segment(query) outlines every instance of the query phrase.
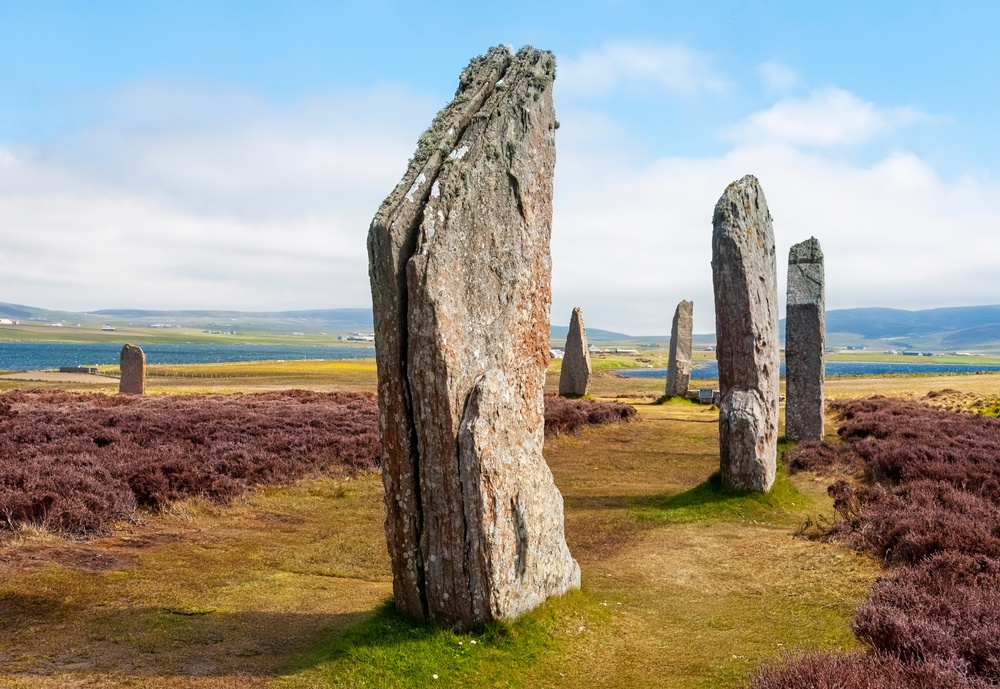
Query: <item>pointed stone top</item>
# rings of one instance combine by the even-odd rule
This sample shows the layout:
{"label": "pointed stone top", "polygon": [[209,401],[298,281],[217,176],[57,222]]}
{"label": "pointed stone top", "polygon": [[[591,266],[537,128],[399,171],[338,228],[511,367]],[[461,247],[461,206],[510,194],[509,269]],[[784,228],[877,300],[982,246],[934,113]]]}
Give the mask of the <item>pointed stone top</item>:
{"label": "pointed stone top", "polygon": [[756,217],[762,212],[766,215],[766,222],[771,222],[771,218],[764,193],[758,179],[752,175],[747,175],[742,178],[729,184],[715,206],[713,218],[716,233],[729,227],[734,219]]}
{"label": "pointed stone top", "polygon": [[811,237],[809,239],[794,245],[790,248],[788,261],[789,265],[793,265],[803,263],[819,263],[823,262],[824,258],[818,239]]}

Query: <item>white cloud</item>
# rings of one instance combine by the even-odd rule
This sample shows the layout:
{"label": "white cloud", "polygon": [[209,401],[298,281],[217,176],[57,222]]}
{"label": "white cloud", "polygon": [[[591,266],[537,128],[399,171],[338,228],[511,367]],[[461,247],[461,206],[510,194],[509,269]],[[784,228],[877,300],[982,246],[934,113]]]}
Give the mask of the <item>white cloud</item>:
{"label": "white cloud", "polygon": [[771,60],[763,63],[758,66],[758,72],[766,88],[772,92],[783,93],[795,87],[799,81],[799,76],[794,70],[776,61]]}
{"label": "white cloud", "polygon": [[365,238],[372,215],[402,174],[420,132],[433,115],[434,107],[424,100],[393,90],[376,90],[275,109],[248,94],[145,84],[116,93],[109,124],[69,135],[36,149],[0,148],[0,265],[0,300],[62,309],[87,309],[120,307],[278,309],[364,306],[369,303]]}
{"label": "white cloud", "polygon": [[[36,148],[0,147],[0,300],[60,309],[136,308],[212,308],[263,309],[352,307],[370,304],[365,239],[371,217],[402,174],[420,132],[440,105],[393,90],[379,90],[275,108],[247,94],[180,92],[145,85],[160,96],[134,96],[134,106],[116,108],[117,121]],[[781,285],[788,246],[811,236],[819,237],[827,258],[828,307],[881,306],[920,308],[996,301],[987,290],[1000,250],[1000,227],[994,210],[1000,184],[982,176],[947,181],[918,156],[903,151],[862,166],[829,155],[824,148],[801,148],[796,138],[739,139],[727,153],[711,157],[661,157],[639,165],[628,155],[628,131],[606,114],[561,108],[553,233],[554,322],[565,323],[573,306],[583,307],[589,325],[636,334],[666,334],[677,301],[694,299],[696,332],[710,332],[714,322],[710,260],[712,208],[728,183],[750,172],[760,178],[774,217]],[[887,109],[861,103],[877,115]]]}
{"label": "white cloud", "polygon": [[988,303],[996,298],[985,290],[983,277],[995,271],[995,257],[1000,254],[1000,225],[993,210],[1000,183],[987,179],[944,180],[913,153],[892,154],[872,165],[856,165],[784,144],[740,145],[722,156],[703,158],[662,158],[644,166],[612,163],[584,146],[561,149],[557,178],[556,216],[553,229],[554,322],[565,322],[573,306],[582,306],[589,325],[634,334],[668,334],[674,306],[682,299],[695,300],[695,332],[711,332],[714,326],[711,256],[712,210],[727,184],[749,173],[760,178],[774,220],[782,313],[787,253],[792,244],[816,235],[826,255],[827,308],[874,306],[921,308]]}
{"label": "white cloud", "polygon": [[556,86],[560,93],[574,96],[593,97],[606,95],[619,89],[638,88],[680,93],[719,92],[727,89],[727,82],[713,70],[708,56],[680,45],[609,43],[594,51],[584,53],[576,57],[559,57]]}
{"label": "white cloud", "polygon": [[808,98],[790,98],[780,101],[770,108],[752,114],[739,124],[724,131],[724,136],[742,143],[780,142],[803,146],[830,147],[863,143],[875,137],[914,123],[931,121],[935,118],[910,107],[881,108],[845,90],[833,86],[814,91]]}

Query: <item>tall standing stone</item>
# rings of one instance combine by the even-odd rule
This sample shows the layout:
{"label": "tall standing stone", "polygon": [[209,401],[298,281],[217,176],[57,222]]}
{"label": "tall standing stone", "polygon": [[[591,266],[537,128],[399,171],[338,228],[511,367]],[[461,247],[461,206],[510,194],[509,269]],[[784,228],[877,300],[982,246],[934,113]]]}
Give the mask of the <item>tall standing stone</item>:
{"label": "tall standing stone", "polygon": [[379,209],[369,230],[368,245],[375,323],[387,536],[397,610],[411,619],[466,629],[525,612],[549,597],[579,586],[580,572],[564,541],[562,498],[542,457],[544,422],[543,386],[549,357],[550,241],[556,122],[551,98],[556,63],[551,53],[525,47],[516,54],[500,46],[473,60],[462,74],[454,100],[441,112],[420,139],[406,174]]}
{"label": "tall standing stone", "polygon": [[136,394],[141,395],[145,393],[146,375],[145,369],[146,361],[143,350],[137,346],[125,344],[120,353],[120,379],[119,394]]}
{"label": "tall standing stone", "polygon": [[824,438],[824,411],[825,295],[824,259],[819,241],[813,237],[790,248],[788,268],[786,325],[786,380],[785,435],[791,441],[818,440]]}
{"label": "tall standing stone", "polygon": [[749,175],[729,185],[715,207],[713,219],[713,255],[712,262],[715,299],[718,362],[720,382],[720,453],[722,478],[725,484],[738,489],[767,492],[773,484],[776,470],[780,360],[779,355],[776,264],[772,221],[763,192],[756,178]]}
{"label": "tall standing stone", "polygon": [[672,323],[668,363],[668,371],[665,392],[666,397],[686,396],[689,386],[692,367],[693,333],[693,301],[682,300],[676,308]]}
{"label": "tall standing stone", "polygon": [[559,387],[559,394],[563,396],[581,396],[586,395],[590,377],[592,370],[584,324],[581,309],[577,306],[572,312],[561,368]]}

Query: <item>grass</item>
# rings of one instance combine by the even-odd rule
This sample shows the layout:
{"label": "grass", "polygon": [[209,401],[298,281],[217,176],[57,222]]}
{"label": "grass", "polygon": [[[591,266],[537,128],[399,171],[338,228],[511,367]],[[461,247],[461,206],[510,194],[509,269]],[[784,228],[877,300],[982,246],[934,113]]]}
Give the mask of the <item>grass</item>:
{"label": "grass", "polygon": [[877,352],[859,351],[845,351],[827,354],[828,361],[887,363],[929,364],[1000,365],[1000,356],[977,355],[965,356],[942,354],[931,357],[896,355]]}
{"label": "grass", "polygon": [[398,616],[390,602],[380,605],[371,617],[319,648],[301,664],[307,668],[280,682],[279,686],[295,687],[310,686],[337,688],[369,687],[376,688],[451,686],[525,686],[523,679],[542,655],[556,647],[558,636],[552,632],[562,624],[570,606],[588,603],[577,591],[514,622],[494,623],[478,634],[460,634],[444,629],[415,627]]}
{"label": "grass", "polygon": [[805,494],[790,481],[783,469],[779,468],[774,485],[768,493],[749,493],[724,486],[720,472],[715,472],[704,482],[692,488],[654,502],[638,512],[638,517],[676,523],[740,521],[754,523],[790,525],[801,523],[802,513],[817,508],[817,499]]}
{"label": "grass", "polygon": [[[262,489],[226,508],[191,499],[162,514],[143,514],[138,524],[122,524],[114,536],[88,541],[71,541],[24,529],[0,547],[0,685],[29,689],[57,687],[317,687],[442,686],[463,687],[737,687],[758,664],[792,649],[855,648],[849,620],[879,568],[872,561],[834,545],[791,537],[795,527],[817,513],[833,513],[823,483],[804,477],[781,478],[771,497],[725,495],[708,478],[718,469],[717,410],[677,399],[662,404],[638,403],[639,420],[546,441],[545,455],[565,500],[567,541],[583,572],[583,590],[549,602],[527,616],[473,635],[414,628],[395,617],[389,604],[391,585],[382,526],[381,482],[377,474],[317,476],[286,487]],[[282,380],[322,389],[375,385],[372,362],[304,363],[244,366],[250,378],[150,378],[159,392],[283,385]],[[235,375],[234,367],[222,366],[213,372]]]}

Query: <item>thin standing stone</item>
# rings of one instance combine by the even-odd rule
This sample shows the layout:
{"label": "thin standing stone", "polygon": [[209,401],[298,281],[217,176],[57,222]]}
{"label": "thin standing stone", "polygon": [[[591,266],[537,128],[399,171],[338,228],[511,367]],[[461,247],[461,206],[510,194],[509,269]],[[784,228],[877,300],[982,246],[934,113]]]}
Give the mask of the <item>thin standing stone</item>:
{"label": "thin standing stone", "polygon": [[786,326],[786,381],[785,436],[790,441],[821,440],[824,436],[824,413],[825,295],[824,260],[819,241],[813,237],[792,247],[789,251]]}
{"label": "thin standing stone", "polygon": [[713,219],[713,256],[712,260],[717,332],[717,353],[720,381],[720,461],[724,484],[742,490],[768,492],[773,484],[776,470],[780,360],[778,330],[776,263],[772,221],[763,192],[756,178],[749,175],[729,185],[715,207]]}
{"label": "thin standing stone", "polygon": [[564,396],[586,396],[592,370],[582,312],[577,306],[572,312],[561,368],[559,387],[559,395]]}
{"label": "thin standing stone", "polygon": [[119,394],[134,394],[141,395],[145,394],[146,380],[146,374],[145,370],[146,360],[143,350],[137,346],[125,344],[120,352],[120,379]]}
{"label": "thin standing stone", "polygon": [[672,323],[668,363],[668,372],[665,393],[666,397],[683,397],[687,395],[692,367],[693,333],[693,301],[682,300],[676,307]]}

